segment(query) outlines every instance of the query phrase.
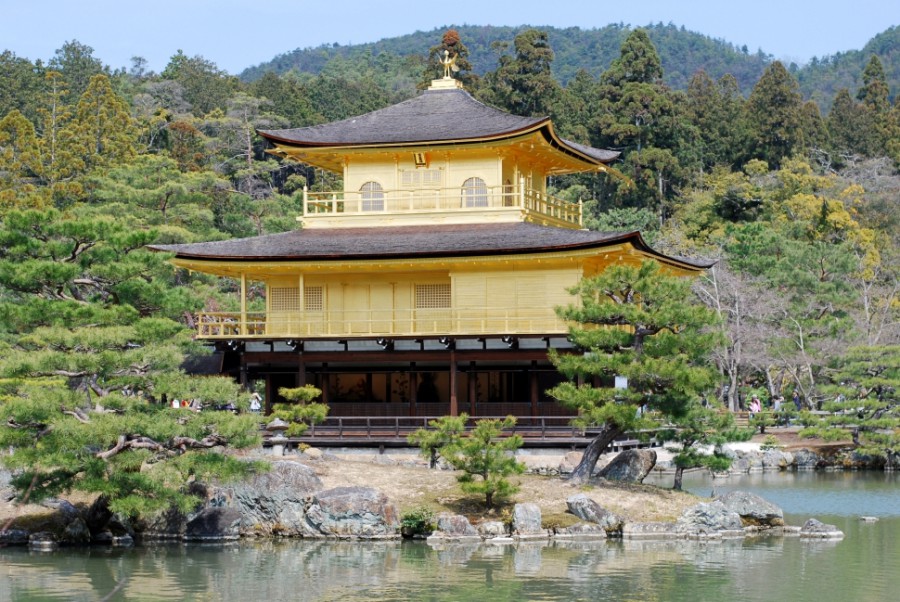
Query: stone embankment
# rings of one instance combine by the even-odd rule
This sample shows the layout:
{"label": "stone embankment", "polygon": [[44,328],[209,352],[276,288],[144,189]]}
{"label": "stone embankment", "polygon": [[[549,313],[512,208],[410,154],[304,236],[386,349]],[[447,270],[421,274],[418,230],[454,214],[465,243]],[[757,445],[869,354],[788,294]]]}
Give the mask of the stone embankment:
{"label": "stone embankment", "polygon": [[761,535],[796,536],[803,538],[842,538],[844,534],[834,526],[824,524],[815,519],[810,519],[801,527],[785,526],[782,509],[755,495],[745,492],[732,492],[708,502],[699,503],[689,508],[674,522],[631,522],[606,510],[586,493],[580,493],[569,497],[566,501],[570,513],[582,520],[577,524],[563,528],[541,527],[540,509],[532,504],[515,504],[510,523],[499,523],[502,529],[490,522],[490,528],[474,527],[464,516],[443,514],[438,517],[437,528],[426,540],[430,543],[482,540],[493,544],[520,540],[553,539],[591,539],[620,538],[626,540],[659,540],[680,539],[717,540]]}
{"label": "stone embankment", "polygon": [[[50,550],[60,545],[108,544],[114,546],[131,546],[136,539],[163,539],[183,541],[223,541],[254,537],[285,537],[345,539],[395,539],[400,537],[400,513],[384,493],[370,487],[346,486],[326,488],[313,469],[300,462],[272,458],[272,469],[240,483],[221,486],[193,485],[193,492],[203,501],[194,511],[185,514],[173,509],[135,524],[97,504],[82,510],[63,500],[49,504],[54,519],[30,529],[18,525],[30,523],[23,521],[0,533],[0,544],[29,545],[36,550]],[[481,540],[500,541],[530,539],[620,537],[624,539],[678,538],[715,539],[770,533],[815,538],[842,536],[836,528],[811,520],[802,527],[785,527],[782,510],[751,494],[733,493],[689,508],[674,522],[634,522],[610,512],[588,493],[581,492],[566,498],[567,511],[580,522],[562,525],[543,524],[540,507],[532,503],[517,504],[506,521],[489,520],[473,525],[464,515],[440,514],[430,541]],[[808,451],[789,452],[733,448],[733,471],[841,468],[858,468],[872,462],[861,456],[828,457]],[[651,471],[670,468],[664,450],[629,450],[599,462],[596,480],[599,492],[604,481],[642,482]],[[564,474],[571,471],[581,457],[576,454],[521,456],[532,474]],[[420,463],[412,456],[376,454],[372,460],[382,465]],[[10,499],[8,475],[0,473],[0,494]]]}

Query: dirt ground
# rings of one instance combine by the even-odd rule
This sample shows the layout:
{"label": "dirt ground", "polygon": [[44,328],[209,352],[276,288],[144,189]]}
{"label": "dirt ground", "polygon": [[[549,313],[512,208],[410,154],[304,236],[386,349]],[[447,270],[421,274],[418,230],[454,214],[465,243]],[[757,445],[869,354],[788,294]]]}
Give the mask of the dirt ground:
{"label": "dirt ground", "polygon": [[522,475],[512,476],[509,480],[519,485],[520,490],[493,510],[485,510],[483,497],[465,495],[459,489],[454,471],[429,469],[425,466],[391,466],[373,462],[371,456],[358,459],[344,457],[339,460],[318,460],[306,463],[314,469],[327,487],[362,485],[372,487],[385,493],[401,512],[424,506],[436,512],[447,511],[466,515],[475,522],[501,519],[517,501],[535,503],[541,508],[544,522],[564,526],[578,522],[575,517],[566,513],[566,498],[580,492],[587,493],[606,509],[636,521],[674,520],[687,507],[697,503],[698,499],[694,495],[646,485],[608,483],[576,487],[557,476]]}

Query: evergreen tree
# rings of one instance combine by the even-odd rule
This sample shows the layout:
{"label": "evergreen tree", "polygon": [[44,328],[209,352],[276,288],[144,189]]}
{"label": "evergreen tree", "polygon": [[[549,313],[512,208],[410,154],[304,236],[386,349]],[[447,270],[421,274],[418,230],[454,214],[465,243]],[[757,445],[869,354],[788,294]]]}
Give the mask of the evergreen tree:
{"label": "evergreen tree", "polygon": [[608,181],[615,189],[618,202],[625,206],[639,207],[650,205],[656,210],[662,223],[668,211],[668,207],[682,176],[681,164],[676,154],[679,135],[679,119],[674,97],[661,82],[662,72],[661,61],[645,30],[638,29],[631,33],[621,47],[620,56],[601,77],[599,89],[598,117],[593,126],[597,136],[592,140],[593,146],[624,149],[622,172],[627,178]]}
{"label": "evergreen tree", "polygon": [[683,413],[668,417],[668,423],[674,428],[657,434],[660,439],[676,444],[667,448],[676,455],[672,458],[676,468],[673,489],[682,490],[683,474],[685,469],[705,467],[714,472],[727,470],[731,465],[731,458],[723,452],[722,447],[727,442],[748,440],[754,434],[752,430],[736,428],[734,421],[734,414],[719,407],[707,406],[695,399],[688,403]]}
{"label": "evergreen tree", "polygon": [[[549,394],[565,405],[579,411],[573,424],[600,430],[585,450],[581,461],[572,474],[571,481],[583,482],[590,478],[598,458],[614,440],[627,432],[654,425],[651,414],[680,416],[684,414],[688,405],[715,381],[715,373],[706,365],[707,356],[716,339],[703,330],[716,321],[711,311],[691,301],[690,283],[688,279],[661,274],[658,263],[647,261],[636,267],[618,265],[609,267],[601,274],[583,280],[570,291],[579,297],[580,304],[557,309],[559,316],[572,323],[569,336],[580,352],[567,354],[550,351],[551,362],[570,380],[550,390]],[[627,389],[612,388],[615,377],[627,378]]]}
{"label": "evergreen tree", "polygon": [[10,208],[24,209],[42,207],[45,203],[45,198],[35,184],[41,171],[39,148],[33,124],[19,111],[13,110],[0,120],[0,215]]}
{"label": "evergreen tree", "polygon": [[775,61],[766,70],[753,89],[747,102],[746,108],[752,139],[753,156],[768,162],[770,166],[778,166],[783,160],[804,147],[802,105],[798,82],[779,61]]}
{"label": "evergreen tree", "polygon": [[12,52],[5,50],[0,53],[0,117],[4,116],[13,110],[19,110],[30,122],[35,123],[38,117],[37,110],[45,87],[44,74],[44,68],[40,63],[34,64],[27,59],[18,57]]}
{"label": "evergreen tree", "polygon": [[137,131],[126,103],[112,88],[109,78],[104,75],[97,75],[92,78],[86,90],[80,97],[73,114],[72,120],[62,134],[63,139],[77,158],[77,162],[83,171],[124,161],[132,158],[136,155]]}
{"label": "evergreen tree", "polygon": [[64,42],[62,47],[55,51],[55,55],[48,63],[49,68],[60,73],[65,81],[68,94],[65,100],[71,104],[75,103],[80,96],[86,91],[93,77],[102,74],[109,75],[109,69],[97,58],[93,56],[94,48],[81,43],[76,40]]}
{"label": "evergreen tree", "polygon": [[329,408],[326,404],[314,402],[321,395],[322,391],[314,386],[307,385],[302,387],[290,388],[280,388],[278,392],[287,402],[273,405],[273,416],[285,421],[290,424],[285,434],[290,437],[301,437],[310,426],[323,422],[327,416]]}
{"label": "evergreen tree", "polygon": [[850,349],[843,355],[832,362],[827,373],[828,382],[821,389],[830,400],[822,404],[822,410],[832,413],[823,417],[805,413],[802,418],[808,426],[800,432],[802,436],[822,437],[828,440],[840,440],[852,438],[858,453],[881,457],[886,459],[886,469],[896,469],[900,454],[900,345],[857,347]]}
{"label": "evergreen tree", "polygon": [[192,57],[187,57],[180,48],[172,57],[161,75],[163,79],[176,81],[183,87],[185,100],[191,105],[194,116],[202,117],[217,109],[224,110],[227,101],[239,87],[237,80],[220,69],[212,62],[199,55]]}
{"label": "evergreen tree", "polygon": [[520,435],[501,437],[502,431],[512,428],[517,420],[512,416],[508,416],[504,419],[483,419],[477,421],[475,427],[467,437],[456,438],[453,442],[441,448],[440,453],[452,467],[463,472],[457,479],[465,493],[484,494],[487,508],[493,508],[495,501],[499,498],[509,496],[517,491],[518,487],[508,481],[506,477],[524,472],[525,465],[517,461],[512,453],[524,444]]}
{"label": "evergreen tree", "polygon": [[865,107],[878,114],[886,114],[890,107],[889,96],[889,88],[883,66],[877,55],[872,55],[864,70],[862,75],[863,85],[857,92],[857,98]]}
{"label": "evergreen tree", "polygon": [[552,115],[561,94],[561,88],[551,72],[551,67],[554,55],[546,32],[535,29],[528,29],[514,38],[515,56],[505,55],[501,56],[497,70],[486,75],[478,94],[480,99],[517,115],[528,116],[545,116]]}
{"label": "evergreen tree", "polygon": [[208,406],[238,402],[239,386],[227,377],[189,377],[179,369],[186,354],[198,352],[190,331],[174,320],[201,305],[187,288],[174,286],[172,269],[165,257],[143,248],[155,238],[154,232],[132,228],[109,217],[79,216],[83,208],[74,207],[64,215],[52,210],[7,213],[0,226],[0,376],[5,384],[0,395],[0,445],[13,451],[2,458],[5,465],[16,473],[13,483],[20,495],[36,501],[70,490],[96,494],[113,510],[133,516],[175,504],[185,511],[197,502],[183,487],[190,477],[205,480],[237,476],[255,468],[223,453],[205,453],[226,446],[242,448],[259,443],[258,427],[253,419],[224,412],[173,409],[169,402],[189,398]]}
{"label": "evergreen tree", "polygon": [[701,161],[705,169],[709,169],[716,165],[724,165],[733,166],[743,150],[740,129],[743,100],[740,95],[733,77],[727,76],[715,83],[704,70],[700,70],[692,77],[686,92],[687,116],[695,127],[699,138]]}
{"label": "evergreen tree", "polygon": [[843,154],[856,153],[866,155],[870,155],[870,139],[867,134],[871,131],[867,117],[862,111],[860,106],[852,99],[847,88],[842,88],[835,97],[826,122],[832,147],[837,152]]}
{"label": "evergreen tree", "polygon": [[428,459],[430,468],[435,469],[443,448],[452,449],[464,432],[469,417],[467,413],[462,413],[457,416],[445,416],[428,422],[429,428],[421,428],[409,435],[407,439],[409,443],[420,448],[422,456]]}

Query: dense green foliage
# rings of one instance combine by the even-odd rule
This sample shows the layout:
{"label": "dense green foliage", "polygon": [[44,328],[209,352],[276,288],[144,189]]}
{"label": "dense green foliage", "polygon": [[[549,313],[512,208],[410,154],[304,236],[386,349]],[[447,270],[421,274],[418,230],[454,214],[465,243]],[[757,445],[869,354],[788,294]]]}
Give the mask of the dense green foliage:
{"label": "dense green foliage", "polygon": [[[657,262],[646,261],[639,267],[613,265],[597,276],[585,279],[571,290],[580,302],[557,310],[559,315],[571,324],[569,338],[583,353],[561,353],[551,350],[551,361],[569,380],[548,392],[562,403],[579,411],[573,423],[584,428],[600,428],[600,432],[573,473],[572,479],[582,480],[591,474],[597,458],[611,441],[625,432],[655,427],[659,418],[681,419],[701,394],[712,389],[717,376],[707,360],[716,342],[715,333],[708,330],[717,320],[712,311],[691,299],[690,282],[682,277],[661,274]],[[625,387],[613,387],[617,378],[626,380]]]}
{"label": "dense green foliage", "polygon": [[[751,89],[773,58],[761,50],[742,47],[670,24],[650,23],[643,27],[660,54],[666,84],[674,89],[685,90],[696,71],[704,70],[715,80],[730,74],[745,94]],[[396,64],[395,79],[402,79],[420,73],[423,67],[421,59],[442,35],[443,29],[417,32],[366,44],[349,45],[333,44],[310,48],[299,48],[242,71],[240,78],[246,81],[254,81],[266,73],[319,75],[337,64],[371,63],[377,56],[382,63]],[[851,50],[813,59],[805,66],[786,65],[798,79],[804,96],[813,99],[824,109],[831,106],[832,100],[841,88],[857,89],[861,81],[859,76],[871,55],[878,55],[888,68],[888,84],[895,90],[900,82],[900,27],[894,26],[877,35],[860,50]],[[601,28],[583,29],[578,27],[560,28],[542,26],[538,28],[546,33],[555,55],[552,73],[563,85],[569,85],[581,70],[595,74],[605,71],[618,56],[619,49],[633,28],[622,24],[612,24]],[[467,57],[474,74],[482,76],[497,69],[503,48],[517,36],[532,27],[453,25],[467,47]]]}

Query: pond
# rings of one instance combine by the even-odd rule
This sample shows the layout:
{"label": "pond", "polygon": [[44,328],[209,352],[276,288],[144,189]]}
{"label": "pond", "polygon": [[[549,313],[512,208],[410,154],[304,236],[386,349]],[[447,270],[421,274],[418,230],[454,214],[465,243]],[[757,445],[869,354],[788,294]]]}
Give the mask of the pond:
{"label": "pond", "polygon": [[[22,548],[0,548],[0,600],[291,600],[352,601],[361,600],[552,600],[695,601],[700,600],[881,601],[897,599],[900,581],[900,480],[896,473],[767,473],[712,480],[704,473],[686,474],[685,487],[703,496],[735,489],[753,491],[783,507],[789,524],[801,524],[811,516],[844,530],[843,541],[807,541],[792,537],[765,537],[719,542],[571,542],[482,545],[457,544],[434,547],[421,542],[383,543],[286,541],[244,542],[228,545],[150,545],[127,549],[91,548],[39,553]],[[658,484],[670,486],[672,477],[657,477]],[[860,515],[880,518],[873,523],[859,521]]]}

